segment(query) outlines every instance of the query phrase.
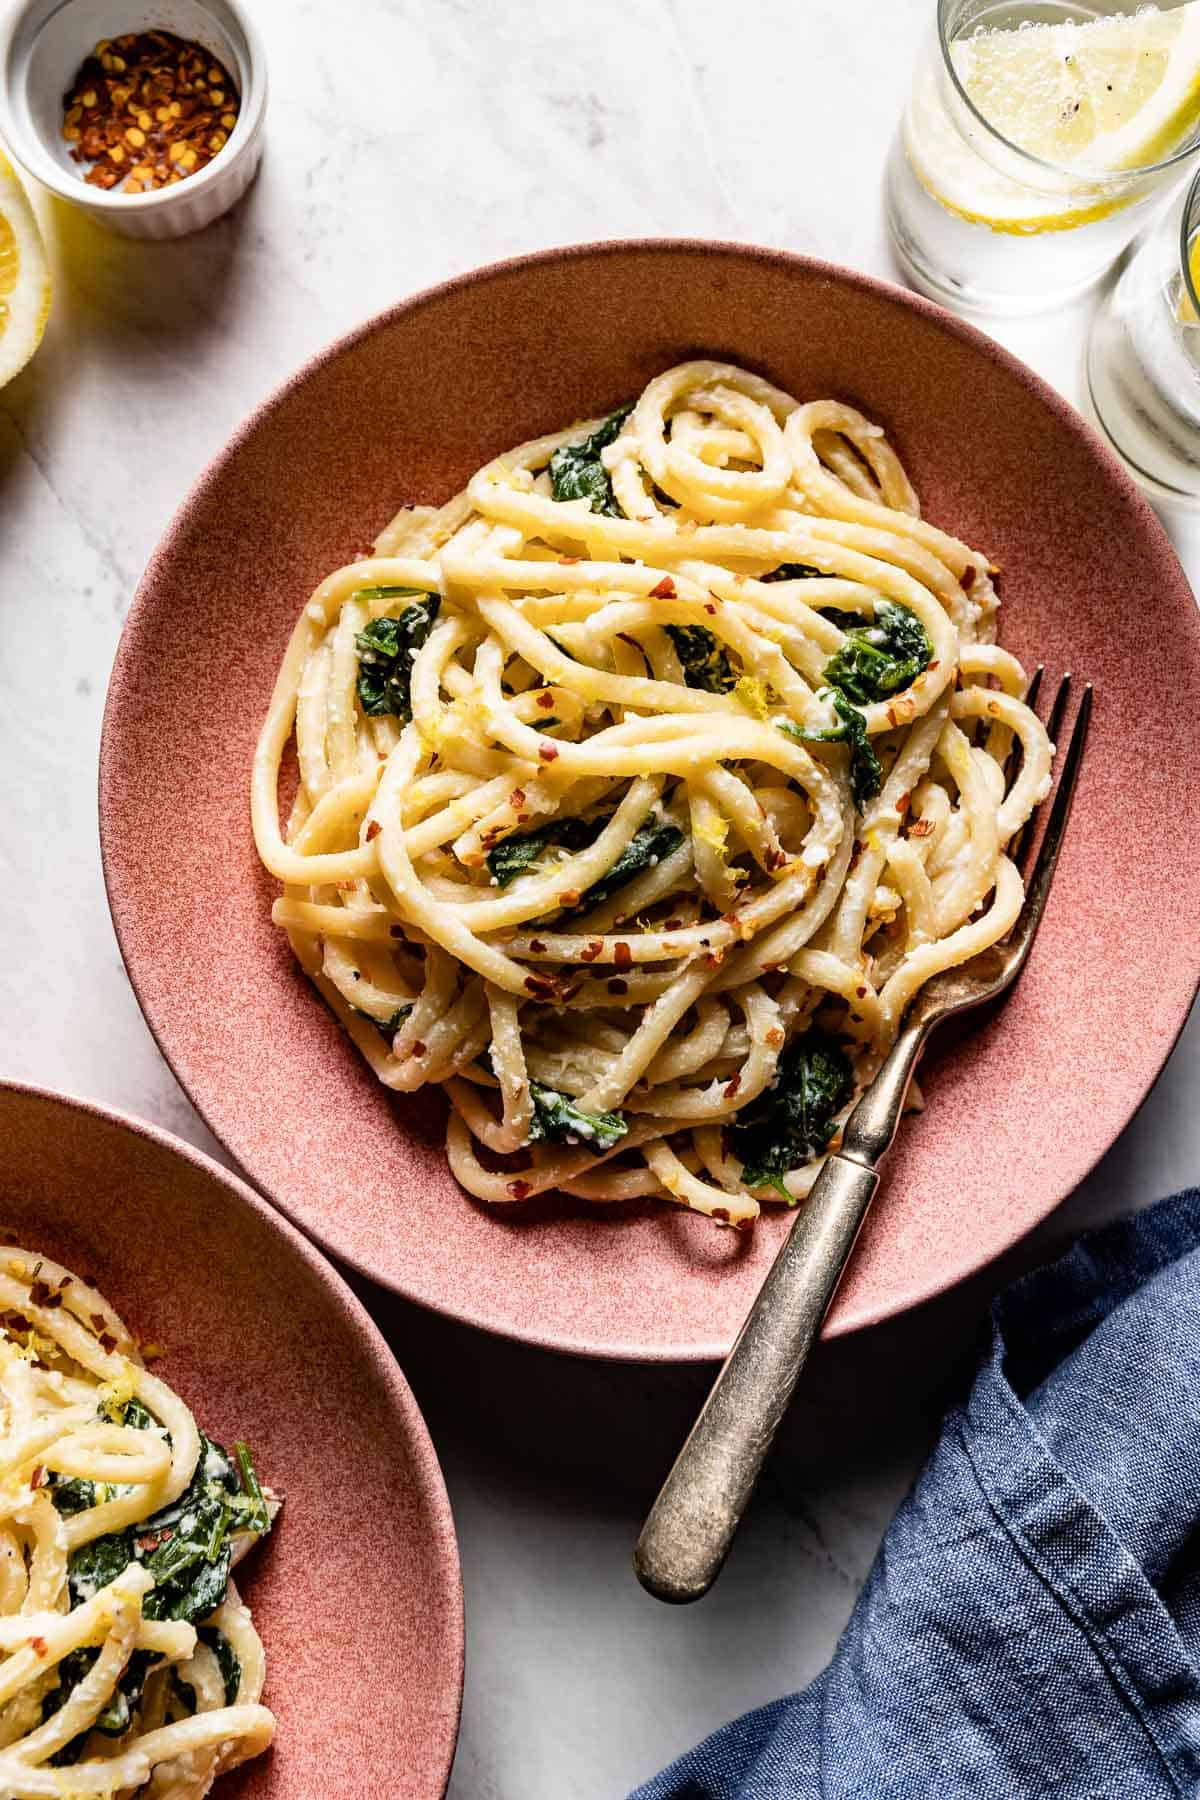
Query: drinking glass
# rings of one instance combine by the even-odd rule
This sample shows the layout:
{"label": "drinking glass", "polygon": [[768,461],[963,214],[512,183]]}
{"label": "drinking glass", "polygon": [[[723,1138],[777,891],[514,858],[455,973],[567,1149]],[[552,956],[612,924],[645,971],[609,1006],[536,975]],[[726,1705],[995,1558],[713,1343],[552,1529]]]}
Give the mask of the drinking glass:
{"label": "drinking glass", "polygon": [[1160,132],[1143,153],[1157,157],[1107,171],[1086,169],[1086,150],[1072,167],[1047,161],[1009,140],[970,98],[959,72],[971,40],[982,32],[1070,22],[1077,27],[1107,17],[1158,21],[1151,29],[1182,30],[1190,46],[1200,11],[1163,27],[1161,16],[1181,10],[1187,0],[1169,0],[1160,8],[1134,8],[1132,1],[1026,4],[1005,0],[938,0],[935,32],[921,57],[886,173],[886,208],[895,249],[911,284],[958,311],[1017,314],[1046,311],[1082,293],[1103,275],[1200,147],[1200,91],[1183,93],[1183,110],[1174,115],[1175,134]]}
{"label": "drinking glass", "polygon": [[1191,508],[1200,507],[1200,173],[1147,233],[1097,314],[1089,341],[1087,359],[1088,396],[1096,422],[1151,497]]}

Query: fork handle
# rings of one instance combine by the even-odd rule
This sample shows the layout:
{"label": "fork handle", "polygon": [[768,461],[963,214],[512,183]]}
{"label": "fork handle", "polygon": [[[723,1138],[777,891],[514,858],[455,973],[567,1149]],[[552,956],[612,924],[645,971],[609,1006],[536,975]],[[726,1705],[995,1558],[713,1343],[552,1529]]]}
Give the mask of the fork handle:
{"label": "fork handle", "polygon": [[643,1587],[662,1600],[681,1603],[702,1597],[719,1573],[805,1362],[827,1312],[879,1182],[878,1162],[894,1137],[925,1031],[917,1024],[903,1031],[871,1086],[847,1121],[840,1151],[828,1157],[789,1232],[698,1417],[647,1518],[635,1548],[634,1567]]}

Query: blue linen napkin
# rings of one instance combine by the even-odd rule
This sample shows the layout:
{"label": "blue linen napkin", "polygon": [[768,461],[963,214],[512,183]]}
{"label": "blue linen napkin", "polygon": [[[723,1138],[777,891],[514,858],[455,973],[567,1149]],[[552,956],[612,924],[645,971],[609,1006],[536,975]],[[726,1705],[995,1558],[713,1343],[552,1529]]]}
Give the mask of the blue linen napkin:
{"label": "blue linen napkin", "polygon": [[1200,1191],[1192,1190],[1082,1240],[1066,1257],[1013,1285],[994,1305],[992,1347],[965,1407],[949,1415],[929,1464],[892,1523],[829,1669],[808,1687],[729,1724],[637,1791],[634,1800],[1031,1800],[1145,1800],[1200,1794]]}

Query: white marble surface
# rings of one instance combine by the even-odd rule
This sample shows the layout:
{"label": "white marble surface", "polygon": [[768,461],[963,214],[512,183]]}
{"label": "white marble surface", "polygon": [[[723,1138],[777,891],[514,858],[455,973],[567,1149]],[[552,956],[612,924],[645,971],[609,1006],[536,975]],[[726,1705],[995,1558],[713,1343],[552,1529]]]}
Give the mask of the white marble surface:
{"label": "white marble surface", "polygon": [[[239,213],[194,241],[145,248],[108,237],[60,207],[42,206],[58,287],[47,339],[32,367],[0,396],[0,845],[9,923],[0,972],[0,1070],[118,1104],[215,1149],[154,1049],[126,982],[106,911],[95,832],[95,766],[105,683],[125,610],[145,559],[185,488],[243,415],[311,350],[404,293],[480,262],[553,243],[620,235],[690,233],[772,243],[890,274],[878,187],[925,0],[618,0],[603,9],[579,0],[353,0],[250,0],[268,45],[273,94],[263,175]],[[697,1372],[602,1370],[500,1346],[390,1302],[381,1308],[440,1443],[461,1534],[468,1617],[467,1686],[455,1800],[581,1800],[618,1794],[727,1715],[803,1682],[825,1663],[891,1512],[918,1463],[983,1301],[971,1295],[899,1335],[937,1345],[913,1379],[888,1386],[893,1338],[827,1357],[816,1375],[816,1413],[802,1413],[713,1597],[685,1613],[663,1610],[637,1589],[627,1560],[638,1520],[703,1383]],[[1041,1238],[1163,1194],[1200,1173],[1200,1028],[1191,1029],[1129,1134]],[[1073,397],[1086,311],[1000,334]],[[1200,573],[1200,536],[1172,523],[1193,579]]]}

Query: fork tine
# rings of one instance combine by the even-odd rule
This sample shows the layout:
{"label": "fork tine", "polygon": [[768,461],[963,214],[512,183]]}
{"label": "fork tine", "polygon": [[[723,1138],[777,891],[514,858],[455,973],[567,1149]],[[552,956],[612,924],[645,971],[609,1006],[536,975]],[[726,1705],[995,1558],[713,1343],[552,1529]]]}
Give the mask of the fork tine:
{"label": "fork tine", "polygon": [[[1028,819],[1009,847],[1008,853],[1024,879],[1027,875],[1044,802],[1034,808]],[[1069,672],[1063,675],[1052,703],[1046,727],[1052,745],[1056,745],[1062,727],[1070,697],[1072,677]]]}
{"label": "fork tine", "polygon": [[1040,663],[1035,670],[1030,680],[1024,697],[1025,703],[1031,707],[1035,708],[1046,666]]}
{"label": "fork tine", "polygon": [[[1063,762],[1048,821],[1034,869],[1026,884],[1026,897],[1010,940],[1023,960],[1037,930],[1054,875],[1057,861],[1071,811],[1074,792],[1088,734],[1093,700],[1093,690],[1090,682],[1083,689],[1079,708]],[[1062,726],[1062,713],[1056,701],[1055,712],[1057,716],[1056,729]]]}
{"label": "fork tine", "polygon": [[1067,671],[1062,677],[1047,722],[1047,731],[1052,743],[1056,743],[1058,735],[1061,730],[1071,692],[1072,676]]}

